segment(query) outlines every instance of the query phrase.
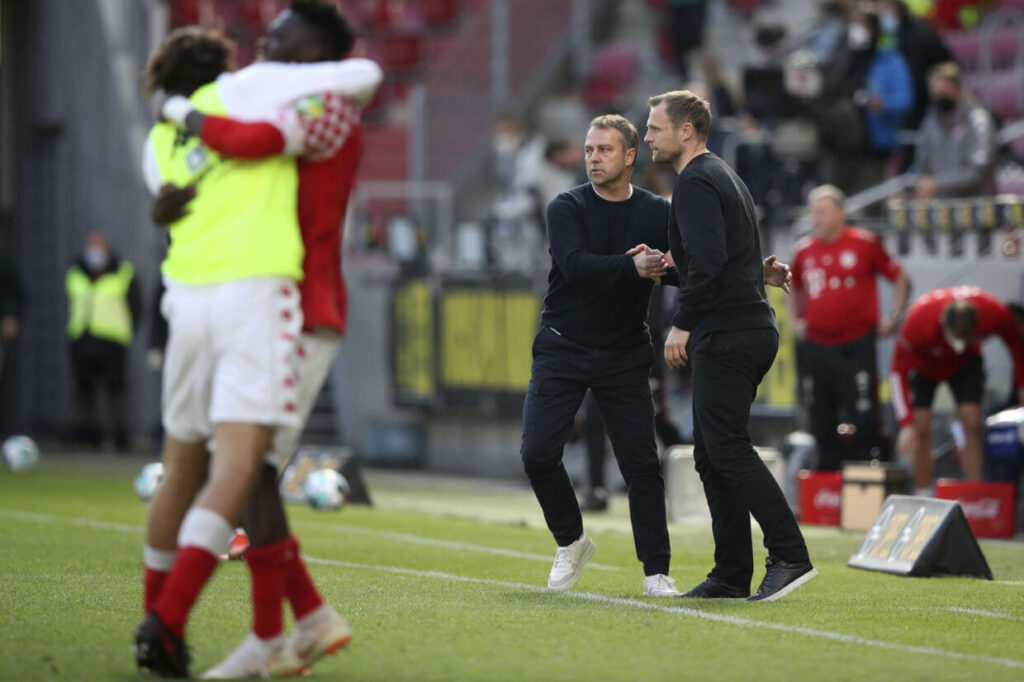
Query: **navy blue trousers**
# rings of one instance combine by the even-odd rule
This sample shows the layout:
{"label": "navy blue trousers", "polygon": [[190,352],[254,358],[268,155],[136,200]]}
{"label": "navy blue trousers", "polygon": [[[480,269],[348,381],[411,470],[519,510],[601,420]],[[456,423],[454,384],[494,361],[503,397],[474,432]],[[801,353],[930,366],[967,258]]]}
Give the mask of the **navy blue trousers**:
{"label": "navy blue trousers", "polygon": [[564,447],[569,438],[575,416],[588,389],[592,392],[628,490],[631,520],[637,556],[643,564],[645,575],[668,574],[670,547],[666,516],[664,482],[655,442],[653,401],[648,380],[654,351],[649,343],[626,349],[599,349],[582,346],[543,326],[534,339],[532,373],[524,408],[521,453],[525,470],[542,509],[548,526],[559,546],[565,546],[578,539],[583,531],[582,517],[575,494],[562,462]]}

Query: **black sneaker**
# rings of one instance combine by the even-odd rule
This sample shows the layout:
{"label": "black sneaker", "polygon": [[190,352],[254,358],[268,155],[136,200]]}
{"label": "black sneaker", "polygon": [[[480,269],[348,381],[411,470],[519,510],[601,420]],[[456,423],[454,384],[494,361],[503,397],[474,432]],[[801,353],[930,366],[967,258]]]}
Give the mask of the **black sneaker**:
{"label": "black sneaker", "polygon": [[746,599],[750,596],[749,588],[746,589],[729,585],[710,577],[708,577],[705,581],[680,596],[684,598],[717,599]]}
{"label": "black sneaker", "polygon": [[135,632],[135,647],[136,661],[139,668],[146,668],[163,677],[188,678],[190,657],[183,639],[176,636],[168,629],[154,612],[150,612],[144,618]]}
{"label": "black sneaker", "polygon": [[602,511],[607,511],[609,504],[607,491],[601,487],[595,487],[589,491],[580,505],[580,510],[585,512]]}
{"label": "black sneaker", "polygon": [[756,593],[747,600],[752,601],[774,601],[782,598],[808,582],[819,574],[809,561],[793,563],[769,558],[766,561],[766,573]]}

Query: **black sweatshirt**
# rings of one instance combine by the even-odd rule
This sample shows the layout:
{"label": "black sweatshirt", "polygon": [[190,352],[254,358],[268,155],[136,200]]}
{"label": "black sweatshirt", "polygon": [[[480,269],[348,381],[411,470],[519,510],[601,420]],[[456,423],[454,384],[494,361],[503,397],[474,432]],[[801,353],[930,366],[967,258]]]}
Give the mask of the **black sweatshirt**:
{"label": "black sweatshirt", "polygon": [[[556,196],[547,206],[547,233],[552,260],[541,323],[581,345],[597,348],[625,348],[651,342],[646,322],[649,301],[654,282],[639,276],[631,256],[625,255],[626,251],[640,243],[668,253],[669,203],[656,195],[634,186],[631,198],[620,202],[609,201],[599,196],[591,184],[587,183]],[[677,282],[673,271],[661,280],[667,284]]]}
{"label": "black sweatshirt", "polygon": [[754,202],[742,181],[724,161],[711,152],[694,157],[678,176],[674,187],[671,208],[670,238],[672,255],[677,267],[680,286],[677,312],[673,319],[674,326],[698,335],[719,331],[735,331],[763,328],[775,328],[775,317],[766,297],[763,263]]}

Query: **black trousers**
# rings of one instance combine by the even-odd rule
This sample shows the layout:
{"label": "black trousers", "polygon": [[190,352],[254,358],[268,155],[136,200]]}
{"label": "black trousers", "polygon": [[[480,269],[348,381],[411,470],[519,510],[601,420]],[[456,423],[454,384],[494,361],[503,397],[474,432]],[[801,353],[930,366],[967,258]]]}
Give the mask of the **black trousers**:
{"label": "black trousers", "polygon": [[74,400],[73,427],[75,440],[96,447],[102,442],[103,432],[97,408],[100,391],[106,391],[109,401],[114,431],[113,436],[117,447],[123,454],[129,449],[128,422],[128,411],[126,371],[127,354],[124,348],[112,345],[101,353],[85,355],[72,350],[70,363],[74,390]]}
{"label": "black trousers", "polygon": [[628,490],[631,520],[637,556],[644,566],[645,575],[668,574],[670,555],[663,480],[654,437],[654,409],[648,378],[653,356],[653,349],[647,344],[624,350],[587,348],[543,326],[534,339],[532,374],[524,407],[521,454],[525,470],[542,509],[548,526],[560,547],[579,539],[583,531],[582,516],[571,484],[562,462],[564,446],[569,438],[574,418],[588,388],[592,391]]}
{"label": "black trousers", "polygon": [[778,347],[778,334],[773,328],[711,333],[691,340],[689,354],[693,376],[694,457],[710,508],[715,546],[715,567],[708,576],[735,587],[749,586],[753,573],[750,514],[755,518],[763,531],[770,558],[793,562],[808,561],[807,548],[796,521],[779,486],[753,447],[748,429],[750,409],[760,382],[773,363]]}
{"label": "black trousers", "polygon": [[881,431],[878,389],[876,334],[870,333],[865,336],[840,346],[822,346],[809,342],[801,345],[801,380],[803,396],[808,412],[810,431],[817,441],[819,453],[819,471],[839,471],[844,459],[849,459],[851,454],[836,432],[841,420],[856,426],[854,455],[865,461],[875,458],[885,459],[887,454]]}
{"label": "black trousers", "polygon": [[590,488],[605,488],[606,442],[604,425],[600,415],[600,409],[592,392],[587,395],[584,404],[584,441],[586,449],[589,484]]}

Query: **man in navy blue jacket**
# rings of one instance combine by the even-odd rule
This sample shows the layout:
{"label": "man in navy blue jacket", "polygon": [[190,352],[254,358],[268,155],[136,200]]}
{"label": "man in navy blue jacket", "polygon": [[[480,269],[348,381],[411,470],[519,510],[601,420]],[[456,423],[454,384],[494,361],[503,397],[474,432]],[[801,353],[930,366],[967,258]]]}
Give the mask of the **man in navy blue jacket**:
{"label": "man in navy blue jacket", "polygon": [[584,532],[579,506],[561,459],[576,413],[588,388],[594,395],[629,493],[630,509],[637,555],[644,567],[644,593],[649,596],[675,596],[679,594],[668,575],[670,552],[662,476],[655,441],[653,404],[648,379],[654,356],[646,321],[650,293],[656,281],[665,276],[675,281],[663,256],[668,247],[667,224],[669,211],[667,201],[629,183],[640,138],[634,126],[621,116],[600,116],[592,121],[583,147],[589,182],[557,196],[547,207],[547,229],[552,261],[540,330],[534,341],[532,375],[524,407],[521,453],[526,471],[558,546],[547,587],[555,591],[569,590],[578,581],[583,564],[594,554],[594,544]]}

